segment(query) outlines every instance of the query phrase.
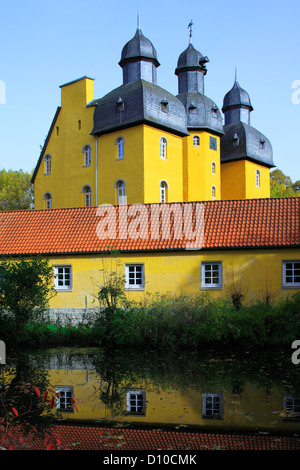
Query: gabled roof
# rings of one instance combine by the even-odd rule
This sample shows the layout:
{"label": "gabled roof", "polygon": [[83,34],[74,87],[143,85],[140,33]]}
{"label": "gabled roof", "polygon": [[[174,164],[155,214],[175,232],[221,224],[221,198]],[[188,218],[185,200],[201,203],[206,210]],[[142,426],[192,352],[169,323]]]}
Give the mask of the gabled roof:
{"label": "gabled roof", "polygon": [[[0,212],[0,255],[24,255],[37,254],[48,255],[109,252],[113,248],[122,252],[184,250],[192,239],[191,235],[185,236],[186,230],[182,219],[171,216],[170,237],[163,235],[160,225],[158,238],[151,229],[151,217],[160,206],[166,210],[170,209],[171,204],[142,205],[145,215],[140,232],[133,229],[137,214],[138,205],[127,206],[109,206],[109,211],[100,215],[96,207],[85,207],[44,210],[4,211]],[[197,208],[203,208],[204,220],[204,234],[203,249],[232,249],[286,247],[300,247],[300,198],[281,198],[211,201],[187,203],[176,203],[176,209],[191,210],[195,229],[197,223],[195,219]],[[111,238],[105,238],[107,226],[117,229]],[[124,218],[120,212],[120,207],[124,210],[133,211],[133,215]],[[129,236],[125,237],[125,226],[123,220],[132,230]],[[182,229],[183,236],[178,238],[177,229]]]}

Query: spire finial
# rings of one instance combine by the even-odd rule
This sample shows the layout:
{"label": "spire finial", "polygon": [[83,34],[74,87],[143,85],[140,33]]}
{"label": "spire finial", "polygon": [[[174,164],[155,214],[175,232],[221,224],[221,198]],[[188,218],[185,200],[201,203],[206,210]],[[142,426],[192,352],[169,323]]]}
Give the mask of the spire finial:
{"label": "spire finial", "polygon": [[189,42],[191,45],[192,41],[192,31],[193,21],[191,20],[188,26],[189,31],[190,29],[189,38]]}
{"label": "spire finial", "polygon": [[237,82],[237,67],[235,67],[235,82]]}
{"label": "spire finial", "polygon": [[137,20],[137,28],[139,31],[140,27],[140,12],[138,9]]}

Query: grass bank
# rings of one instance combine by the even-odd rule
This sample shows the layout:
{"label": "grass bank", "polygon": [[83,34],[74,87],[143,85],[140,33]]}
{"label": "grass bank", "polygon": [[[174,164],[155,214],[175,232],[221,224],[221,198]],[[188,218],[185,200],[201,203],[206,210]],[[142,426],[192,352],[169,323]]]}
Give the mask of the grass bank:
{"label": "grass bank", "polygon": [[41,348],[63,346],[104,346],[108,343],[118,347],[187,348],[201,348],[210,345],[218,346],[259,347],[290,347],[293,341],[300,338],[300,292],[288,298],[272,305],[260,302],[237,309],[226,299],[215,300],[203,294],[195,295],[182,294],[177,296],[156,295],[138,304],[132,304],[124,308],[117,308],[111,313],[109,324],[106,317],[99,314],[98,320],[87,325],[70,326],[54,325],[41,320],[26,325],[22,338],[15,337],[13,320],[2,319],[0,323],[0,337],[9,345]]}

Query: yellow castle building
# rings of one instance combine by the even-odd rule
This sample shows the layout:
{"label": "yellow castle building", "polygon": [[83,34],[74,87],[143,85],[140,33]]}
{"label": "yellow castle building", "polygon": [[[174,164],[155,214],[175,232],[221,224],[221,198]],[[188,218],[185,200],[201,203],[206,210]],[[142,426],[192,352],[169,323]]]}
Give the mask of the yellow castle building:
{"label": "yellow castle building", "polygon": [[204,79],[207,73],[206,63],[210,61],[194,48],[191,37],[188,46],[179,56],[175,73],[178,78],[178,96],[174,95],[157,85],[157,69],[160,65],[153,45],[138,28],[135,35],[123,48],[119,64],[123,72],[123,84],[100,99],[94,99],[93,79],[85,76],[61,86],[61,103],[56,112],[33,175],[36,209],[93,206],[101,204],[117,204],[125,201],[129,204],[202,201],[228,199],[266,198],[270,196],[269,171],[273,167],[272,148],[268,139],[250,125],[250,114],[253,109],[248,93],[242,89],[236,79],[231,90],[225,95],[222,109],[225,121],[216,103],[204,94]]}

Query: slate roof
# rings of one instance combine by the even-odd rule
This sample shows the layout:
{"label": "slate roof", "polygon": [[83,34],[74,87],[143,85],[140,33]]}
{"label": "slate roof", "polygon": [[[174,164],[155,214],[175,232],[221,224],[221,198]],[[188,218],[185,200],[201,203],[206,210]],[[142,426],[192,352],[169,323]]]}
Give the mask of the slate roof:
{"label": "slate roof", "polygon": [[[181,239],[175,234],[174,229],[182,228],[183,217],[179,219],[171,217],[170,236],[165,238],[160,227],[157,239],[151,229],[151,216],[157,204],[152,206],[148,204],[144,206],[146,222],[145,230],[124,237],[126,228],[119,218],[119,206],[113,206],[109,216],[97,214],[97,207],[84,207],[56,209],[0,212],[0,255],[24,255],[37,254],[48,255],[109,252],[112,247],[123,252],[168,251],[184,250],[191,239],[190,235],[186,237],[184,229]],[[201,203],[188,203],[184,206],[192,211],[194,224],[197,207],[204,207],[204,235],[203,250],[286,247],[300,247],[300,198],[291,198],[281,198],[208,201]],[[98,224],[103,220],[111,226],[116,216],[116,232],[112,238],[104,239],[105,231],[99,232]],[[129,225],[133,223],[137,212],[123,221]],[[127,210],[136,210],[136,206],[122,206]],[[177,208],[183,208],[183,203],[177,203]],[[180,227],[175,221],[180,219]],[[171,204],[164,204],[165,208]]]}
{"label": "slate roof", "polygon": [[143,35],[142,31],[138,28],[134,36],[131,40],[126,43],[122,50],[121,59],[118,65],[122,66],[128,61],[133,59],[142,58],[150,60],[154,62],[156,66],[160,66],[157,58],[157,54],[156,50],[150,40]]}
{"label": "slate roof", "polygon": [[243,106],[248,107],[251,112],[253,109],[249,95],[244,89],[242,89],[238,82],[235,80],[234,84],[232,88],[229,92],[227,92],[223,100],[223,104],[222,111],[224,112],[231,107],[238,107]]}
{"label": "slate roof", "polygon": [[195,451],[216,450],[246,450],[250,451],[265,450],[271,451],[280,450],[300,450],[300,439],[298,435],[279,435],[258,433],[252,434],[247,433],[197,432],[181,430],[153,429],[145,429],[80,425],[62,424],[54,426],[51,433],[44,439],[38,436],[34,431],[23,437],[14,432],[11,445],[14,450],[104,450],[110,453],[116,449],[120,453],[114,453],[113,457],[121,456],[123,451],[141,451],[154,450],[158,451],[191,450]]}
{"label": "slate roof", "polygon": [[[113,90],[102,98],[91,102],[88,106],[95,106],[94,119],[94,127],[92,133],[98,135],[121,128],[137,125],[140,123],[145,123],[172,131],[181,135],[188,135],[187,127],[187,121],[185,109],[180,100],[164,89],[154,84],[144,80],[138,80],[121,86]],[[119,110],[117,103],[120,97],[124,104],[124,111]],[[168,104],[168,110],[166,113],[162,107],[162,101],[166,100]]]}
{"label": "slate roof", "polygon": [[[275,166],[273,160],[273,153],[270,141],[262,133],[251,126],[241,121],[230,125],[224,126],[225,135],[221,140],[221,164],[230,161],[244,159],[249,159],[264,165],[270,168]],[[238,145],[234,145],[234,138],[238,138]]]}
{"label": "slate roof", "polygon": [[223,123],[223,119],[220,111],[216,103],[202,93],[194,92],[188,92],[186,93],[182,93],[177,96],[184,105],[186,109],[187,119],[187,126],[189,130],[194,129],[202,129],[211,131],[221,136],[224,136]]}

